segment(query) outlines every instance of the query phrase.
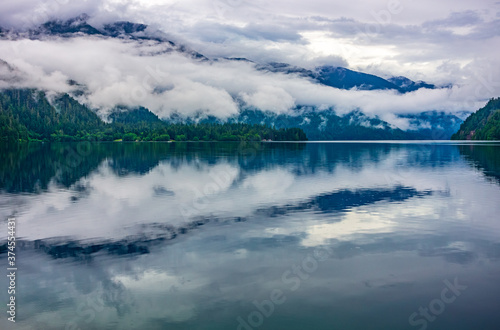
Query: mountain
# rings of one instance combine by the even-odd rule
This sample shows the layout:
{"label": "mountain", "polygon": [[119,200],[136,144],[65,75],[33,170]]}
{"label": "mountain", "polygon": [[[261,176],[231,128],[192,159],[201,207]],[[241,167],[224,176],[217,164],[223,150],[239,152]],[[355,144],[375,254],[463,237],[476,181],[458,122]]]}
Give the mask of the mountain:
{"label": "mountain", "polygon": [[415,91],[421,88],[431,89],[435,89],[436,87],[435,85],[426,83],[427,82],[421,81],[416,81],[418,82],[413,81],[408,78],[401,76],[397,76],[399,77],[393,77],[386,80],[397,86],[401,92],[405,93]]}
{"label": "mountain", "polygon": [[104,25],[104,30],[108,36],[114,37],[118,37],[124,35],[137,34],[146,30],[147,25],[143,24],[127,22],[125,21]]}
{"label": "mountain", "polygon": [[298,107],[289,113],[283,114],[277,114],[273,112],[249,108],[242,109],[238,115],[232,116],[224,120],[211,116],[205,117],[204,116],[185,118],[176,114],[162,120],[172,124],[187,123],[193,124],[198,123],[221,123],[225,122],[264,125],[278,129],[283,129],[297,127],[304,131],[309,140],[419,140],[449,140],[452,134],[457,131],[462,120],[456,116],[439,112],[427,112],[415,115],[403,115],[399,118],[409,119],[410,125],[409,130],[402,130],[378,118],[370,118],[358,110],[339,117],[333,109],[319,110],[313,107]]}
{"label": "mountain", "polygon": [[118,107],[113,110],[108,117],[108,120],[114,123],[130,124],[139,123],[159,124],[163,123],[161,119],[157,116],[144,107],[140,107],[136,109],[129,109],[122,107]]}
{"label": "mountain", "polygon": [[457,131],[462,121],[459,117],[453,115],[435,111],[409,115],[400,115],[399,118],[408,120],[410,127],[406,130],[400,129],[378,118],[371,118],[359,111],[354,111],[342,116],[337,115],[333,109],[320,111],[310,107],[300,107],[291,114],[282,114],[278,115],[271,112],[265,112],[255,109],[242,111],[237,117],[229,120],[251,124],[258,123],[278,128],[299,127],[304,131],[310,140],[385,140],[392,139],[399,140],[403,139],[412,140],[418,139],[423,140],[449,140],[452,134]]}
{"label": "mountain", "polygon": [[[436,89],[435,85],[420,81],[416,82],[402,76],[391,78],[387,80],[377,76],[365,73],[354,71],[343,67],[325,66],[316,67],[314,70],[310,70],[285,63],[274,62],[263,64],[256,64],[257,70],[272,72],[276,73],[293,74],[309,79],[327,86],[346,90],[354,88],[361,90],[394,90],[403,93],[413,92],[421,88]],[[240,60],[247,60],[245,59],[237,59]]]}
{"label": "mountain", "polygon": [[89,24],[88,21],[90,17],[84,13],[78,16],[65,21],[63,20],[52,20],[45,23],[38,27],[25,32],[4,29],[0,26],[0,37],[13,39],[20,38],[27,38],[35,40],[53,37],[58,37],[69,38],[81,36],[88,36],[137,40],[139,41],[144,40],[154,41],[170,46],[166,51],[176,51],[187,55],[195,59],[202,60],[208,60],[208,58],[184,45],[179,45],[168,39],[167,35],[157,30],[148,30],[148,26],[144,24],[122,21],[106,24],[101,27],[96,27]]}
{"label": "mountain", "polygon": [[[133,140],[155,140],[164,135],[179,139],[195,139],[218,140],[223,138],[224,129],[216,135],[199,134],[190,129],[185,133],[186,127],[205,127],[231,125],[224,128],[231,131],[224,139],[239,139],[235,126],[247,133],[249,126],[261,127],[257,133],[261,138],[277,140],[281,139],[279,134],[298,128],[300,139],[319,140],[360,140],[417,139],[448,139],[460,123],[460,118],[442,113],[430,112],[408,116],[411,126],[410,130],[404,131],[376,118],[371,118],[356,110],[344,116],[338,116],[333,109],[319,111],[311,107],[300,107],[288,114],[279,114],[253,109],[242,109],[240,113],[224,121],[215,117],[189,118],[173,115],[163,120],[144,107],[133,109],[117,107],[107,116],[108,124],[102,121],[95,113],[66,94],[48,100],[45,93],[33,90],[6,90],[0,93],[0,138],[5,141],[30,140],[42,140],[69,141],[90,139],[108,141],[122,138],[129,133],[134,134]],[[176,138],[183,135],[186,138]],[[170,130],[170,126],[177,127]]]}
{"label": "mountain", "polygon": [[307,140],[305,133],[299,128],[285,128],[277,129],[261,125],[252,125],[243,123],[177,124],[170,124],[158,119],[158,117],[145,108],[131,109],[127,111],[123,108],[117,108],[109,116],[113,123],[106,123],[95,113],[65,93],[49,99],[45,93],[41,91],[26,89],[11,89],[0,92],[0,142],[41,141],[69,142],[74,141],[111,141],[121,139],[125,141],[168,141],[172,139],[179,141],[197,141],[201,140],[210,141],[258,141],[262,139],[278,141],[302,141]]}
{"label": "mountain", "polygon": [[11,89],[0,92],[0,139],[9,142],[20,140],[26,141],[30,139],[50,139],[53,135],[57,135],[65,137],[76,135],[82,128],[86,130],[96,130],[104,128],[104,123],[95,113],[66,94],[56,97],[49,102],[44,92],[26,89]]}
{"label": "mountain", "polygon": [[[299,67],[291,65],[287,63],[275,62],[269,62],[271,63],[257,64],[255,66],[257,70],[271,72],[276,73],[293,74],[297,75],[301,77],[310,78],[318,81],[318,75],[314,71]],[[239,59],[240,61],[243,60],[249,61],[246,59]]]}
{"label": "mountain", "polygon": [[412,132],[418,139],[449,140],[454,133],[458,131],[463,120],[459,117],[455,115],[436,111],[427,111],[416,114],[412,114],[400,115],[397,117],[407,119],[409,124],[409,128],[406,132]]}
{"label": "mountain", "polygon": [[87,23],[89,16],[83,14],[74,18],[73,18],[66,21],[56,20],[49,21],[43,24],[38,28],[34,30],[30,31],[32,36],[49,35],[62,35],[69,36],[73,34],[78,33],[90,35],[95,35],[102,34],[100,31]]}
{"label": "mountain", "polygon": [[461,125],[459,131],[454,134],[451,138],[454,140],[500,140],[500,98],[492,98],[485,106],[469,116]]}
{"label": "mountain", "polygon": [[[52,20],[45,23],[40,26],[25,33],[11,30],[11,31],[0,28],[0,37],[8,34],[10,38],[23,38],[38,39],[56,36],[68,38],[82,36],[94,36],[138,40],[151,40],[172,46],[168,51],[175,51],[187,54],[196,59],[209,61],[208,58],[184,45],[179,45],[168,39],[167,35],[159,31],[150,29],[144,24],[122,21],[106,24],[101,27],[92,26],[87,22],[90,18],[87,14],[82,14],[66,21],[60,20]],[[378,90],[393,90],[403,93],[411,92],[423,88],[436,88],[435,85],[429,84],[422,81],[415,82],[405,77],[394,77],[386,80],[375,75],[354,71],[346,68],[324,65],[311,70],[284,63],[277,62],[265,63],[256,63],[245,58],[223,58],[227,60],[251,62],[255,64],[256,69],[276,73],[292,74],[311,79],[315,82],[328,86],[341,89]],[[216,57],[213,61],[219,61]]]}
{"label": "mountain", "polygon": [[354,71],[341,67],[323,66],[316,69],[318,74],[318,80],[325,85],[341,89],[349,89],[356,88],[362,90],[384,90],[389,89],[400,90],[397,86],[390,82],[384,79],[374,75]]}
{"label": "mountain", "polygon": [[243,110],[238,117],[231,120],[251,124],[262,124],[277,128],[299,127],[305,132],[309,140],[376,140],[399,139],[414,139],[415,137],[410,133],[405,132],[397,128],[393,128],[387,123],[379,119],[370,118],[359,112],[353,112],[344,116],[337,116],[334,111],[318,111],[308,108],[299,108],[296,113],[292,115],[282,114],[277,114],[270,112],[263,112],[259,110]]}

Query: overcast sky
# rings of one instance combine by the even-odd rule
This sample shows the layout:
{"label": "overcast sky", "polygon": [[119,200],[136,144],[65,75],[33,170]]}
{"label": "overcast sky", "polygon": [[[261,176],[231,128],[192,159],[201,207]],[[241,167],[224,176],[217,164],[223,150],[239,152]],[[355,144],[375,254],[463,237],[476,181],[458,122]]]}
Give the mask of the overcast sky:
{"label": "overcast sky", "polygon": [[[437,84],[455,84],[454,90],[422,91],[402,96],[387,92],[333,91],[303,80],[276,75],[271,77],[255,71],[246,64],[227,64],[209,65],[167,55],[139,57],[136,49],[147,47],[146,52],[152,52],[151,46],[125,44],[114,41],[80,38],[76,40],[22,41],[0,40],[0,58],[22,72],[30,71],[32,85],[51,85],[55,91],[68,91],[72,87],[62,84],[68,77],[88,86],[90,93],[84,101],[100,109],[109,108],[119,102],[127,105],[144,104],[161,115],[185,109],[188,114],[200,109],[220,115],[229,115],[237,111],[236,98],[261,109],[282,112],[299,103],[324,106],[337,105],[341,112],[359,108],[369,114],[383,115],[388,118],[394,113],[433,110],[449,111],[474,110],[488,99],[500,95],[500,1],[488,0],[473,1],[467,0],[418,1],[400,0],[329,1],[325,0],[294,1],[200,0],[169,1],[157,0],[75,0],[19,0],[0,3],[0,26],[5,28],[28,29],[54,18],[67,19],[83,13],[90,15],[89,23],[97,27],[110,21],[127,20],[147,24],[166,33],[172,40],[184,44],[209,57],[245,57],[257,62],[281,61],[308,68],[326,64],[339,66],[387,77],[400,75]],[[157,86],[144,86],[145,68],[153,68],[164,65],[161,70],[165,78],[160,87],[168,91],[162,94],[149,93]],[[118,94],[143,88],[146,95],[128,103]],[[0,68],[3,79],[1,86],[12,84],[13,78],[5,82],[6,68]],[[238,72],[245,72],[245,81],[237,80]]]}

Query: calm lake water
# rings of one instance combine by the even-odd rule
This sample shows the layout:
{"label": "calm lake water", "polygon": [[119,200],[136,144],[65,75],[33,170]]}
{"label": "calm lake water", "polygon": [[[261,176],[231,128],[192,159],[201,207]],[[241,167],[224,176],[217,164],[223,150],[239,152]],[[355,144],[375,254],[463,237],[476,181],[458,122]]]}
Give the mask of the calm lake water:
{"label": "calm lake water", "polygon": [[28,144],[0,149],[0,268],[7,275],[7,217],[16,218],[16,324],[7,321],[8,277],[0,275],[1,329],[329,329],[500,329],[500,144],[490,143],[396,143],[170,143]]}

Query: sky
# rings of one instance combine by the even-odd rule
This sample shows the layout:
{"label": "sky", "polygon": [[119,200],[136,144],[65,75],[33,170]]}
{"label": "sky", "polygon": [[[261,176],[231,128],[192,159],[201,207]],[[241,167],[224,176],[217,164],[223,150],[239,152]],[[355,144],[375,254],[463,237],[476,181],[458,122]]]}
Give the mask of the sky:
{"label": "sky", "polygon": [[0,67],[0,88],[16,86],[39,88],[54,92],[70,92],[76,88],[66,83],[70,78],[85,86],[86,92],[79,100],[104,114],[117,105],[145,106],[163,118],[175,112],[188,116],[201,112],[224,118],[236,114],[241,104],[279,113],[287,112],[297,105],[312,105],[322,109],[332,107],[341,114],[358,109],[370,116],[376,116],[405,128],[405,124],[394,119],[397,114],[435,110],[453,113],[478,110],[490,97],[500,97],[500,1],[476,1],[462,0],[424,1],[394,0],[335,1],[317,0],[304,1],[188,0],[182,1],[110,0],[98,1],[48,0],[44,1],[20,0],[0,3],[0,27],[21,31],[31,29],[51,19],[68,19],[84,13],[90,16],[88,22],[98,28],[109,22],[124,20],[147,24],[149,31],[160,31],[176,43],[184,45],[212,59],[226,57],[243,57],[258,63],[283,62],[310,69],[323,65],[341,66],[387,78],[402,75],[414,80],[421,80],[441,86],[450,85],[454,87],[435,90],[421,90],[403,95],[388,91],[342,91],[320,85],[299,77],[257,71],[251,63],[201,62],[167,51],[164,45],[83,36],[69,39],[57,38],[38,40],[3,38],[0,43]]}

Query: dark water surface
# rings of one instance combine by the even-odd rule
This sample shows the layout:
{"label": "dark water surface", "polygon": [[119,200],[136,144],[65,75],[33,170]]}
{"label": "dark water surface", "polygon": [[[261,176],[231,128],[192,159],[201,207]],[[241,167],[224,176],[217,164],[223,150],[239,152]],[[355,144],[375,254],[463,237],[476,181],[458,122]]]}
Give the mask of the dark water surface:
{"label": "dark water surface", "polygon": [[16,218],[16,324],[7,321],[8,277],[0,275],[0,299],[4,307],[0,311],[0,329],[361,329],[500,329],[500,144],[487,143],[144,143],[28,144],[12,147],[0,146],[0,273],[7,273],[7,217]]}

